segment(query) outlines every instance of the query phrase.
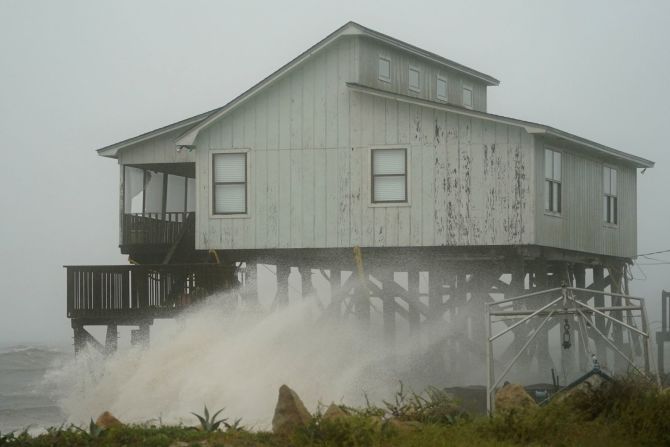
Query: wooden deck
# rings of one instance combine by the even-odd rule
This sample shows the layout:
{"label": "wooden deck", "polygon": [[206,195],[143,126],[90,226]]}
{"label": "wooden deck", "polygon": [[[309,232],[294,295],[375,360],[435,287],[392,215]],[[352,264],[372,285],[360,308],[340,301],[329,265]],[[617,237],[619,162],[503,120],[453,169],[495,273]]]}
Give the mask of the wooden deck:
{"label": "wooden deck", "polygon": [[228,289],[234,286],[234,269],[229,266],[214,264],[162,264],[154,265],[64,266],[67,270],[67,318],[88,322],[86,324],[133,324],[138,321],[160,318],[171,318],[194,303],[215,292]]}

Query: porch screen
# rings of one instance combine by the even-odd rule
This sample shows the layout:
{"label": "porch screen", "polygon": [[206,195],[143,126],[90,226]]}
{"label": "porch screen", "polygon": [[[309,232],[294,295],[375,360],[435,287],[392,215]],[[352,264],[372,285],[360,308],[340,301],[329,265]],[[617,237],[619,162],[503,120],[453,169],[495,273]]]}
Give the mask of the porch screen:
{"label": "porch screen", "polygon": [[246,170],[247,162],[246,153],[219,153],[213,155],[213,214],[243,214],[247,212],[247,194],[246,190],[247,186]]}
{"label": "porch screen", "polygon": [[128,166],[124,166],[124,213],[142,213],[144,206],[143,202],[144,176],[144,170]]}
{"label": "porch screen", "polygon": [[406,151],[403,147],[398,149],[372,149],[372,200],[374,203],[397,202],[407,202]]}

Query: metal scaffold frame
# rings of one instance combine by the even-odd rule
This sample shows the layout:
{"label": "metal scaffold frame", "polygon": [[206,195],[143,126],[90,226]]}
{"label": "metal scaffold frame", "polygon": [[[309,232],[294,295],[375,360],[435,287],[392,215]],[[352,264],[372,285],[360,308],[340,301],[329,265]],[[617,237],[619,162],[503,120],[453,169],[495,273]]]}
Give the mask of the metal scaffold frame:
{"label": "metal scaffold frame", "polygon": [[[552,318],[572,316],[577,319],[579,335],[585,353],[595,358],[595,354],[589,352],[586,341],[590,335],[603,341],[634,370],[648,377],[650,372],[649,355],[651,345],[648,320],[644,298],[619,293],[607,292],[589,289],[562,286],[562,287],[535,292],[493,302],[486,303],[487,383],[487,409],[490,415],[495,409],[495,391],[508,373],[542,330]],[[527,323],[542,319],[529,334],[524,343],[505,367],[499,377],[495,377],[494,342],[504,335]],[[643,338],[643,346],[644,374],[638,367],[633,359],[625,354],[608,335],[599,330],[593,320],[595,316],[607,320],[620,328]],[[585,303],[595,295],[608,296],[623,300],[623,305],[592,305]],[[503,317],[521,317],[521,319],[495,334],[492,334],[493,324]],[[622,315],[627,312],[627,318],[630,323],[634,312],[640,312],[636,317],[641,318],[641,330],[614,315]],[[657,371],[655,379],[660,385],[660,378]]]}

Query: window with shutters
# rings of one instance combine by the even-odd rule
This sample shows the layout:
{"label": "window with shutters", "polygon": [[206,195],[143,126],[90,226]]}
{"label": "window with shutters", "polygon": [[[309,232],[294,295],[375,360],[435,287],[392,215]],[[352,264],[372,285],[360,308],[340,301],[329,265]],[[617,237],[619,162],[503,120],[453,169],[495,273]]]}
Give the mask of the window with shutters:
{"label": "window with shutters", "polygon": [[561,176],[561,152],[548,149],[545,149],[545,211],[551,213],[560,214],[562,209]]}
{"label": "window with shutters", "polygon": [[618,211],[617,188],[617,170],[609,167],[603,167],[603,214],[605,223],[617,225],[618,223]]}
{"label": "window with shutters", "polygon": [[372,203],[407,203],[407,150],[404,148],[394,148],[390,149],[371,149],[372,186]]}
{"label": "window with shutters", "polygon": [[212,210],[214,215],[224,215],[247,214],[247,152],[227,152],[212,154],[212,161],[213,173],[212,178],[213,182],[212,189]]}

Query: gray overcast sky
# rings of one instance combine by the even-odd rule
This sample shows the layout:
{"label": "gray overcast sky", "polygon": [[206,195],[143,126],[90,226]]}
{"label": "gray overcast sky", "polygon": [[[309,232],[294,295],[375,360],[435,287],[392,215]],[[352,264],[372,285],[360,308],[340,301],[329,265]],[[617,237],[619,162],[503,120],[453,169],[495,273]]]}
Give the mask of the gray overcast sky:
{"label": "gray overcast sky", "polygon": [[[68,343],[71,333],[65,314],[65,264],[125,263],[118,250],[118,170],[114,161],[97,157],[94,149],[219,106],[239,94],[350,19],[499,78],[502,85],[489,89],[489,112],[541,122],[656,161],[658,166],[638,178],[640,253],[670,248],[670,223],[668,127],[670,123],[670,1],[628,1],[394,1],[364,3],[360,0],[255,2],[193,1],[57,1],[0,0],[0,135],[3,146],[0,167],[0,343],[31,342]],[[670,289],[670,265],[643,267],[646,280],[633,281],[632,290],[657,300],[662,288]],[[636,267],[635,277],[645,277]],[[651,321],[660,318],[652,311]],[[658,258],[670,260],[670,253]]]}

